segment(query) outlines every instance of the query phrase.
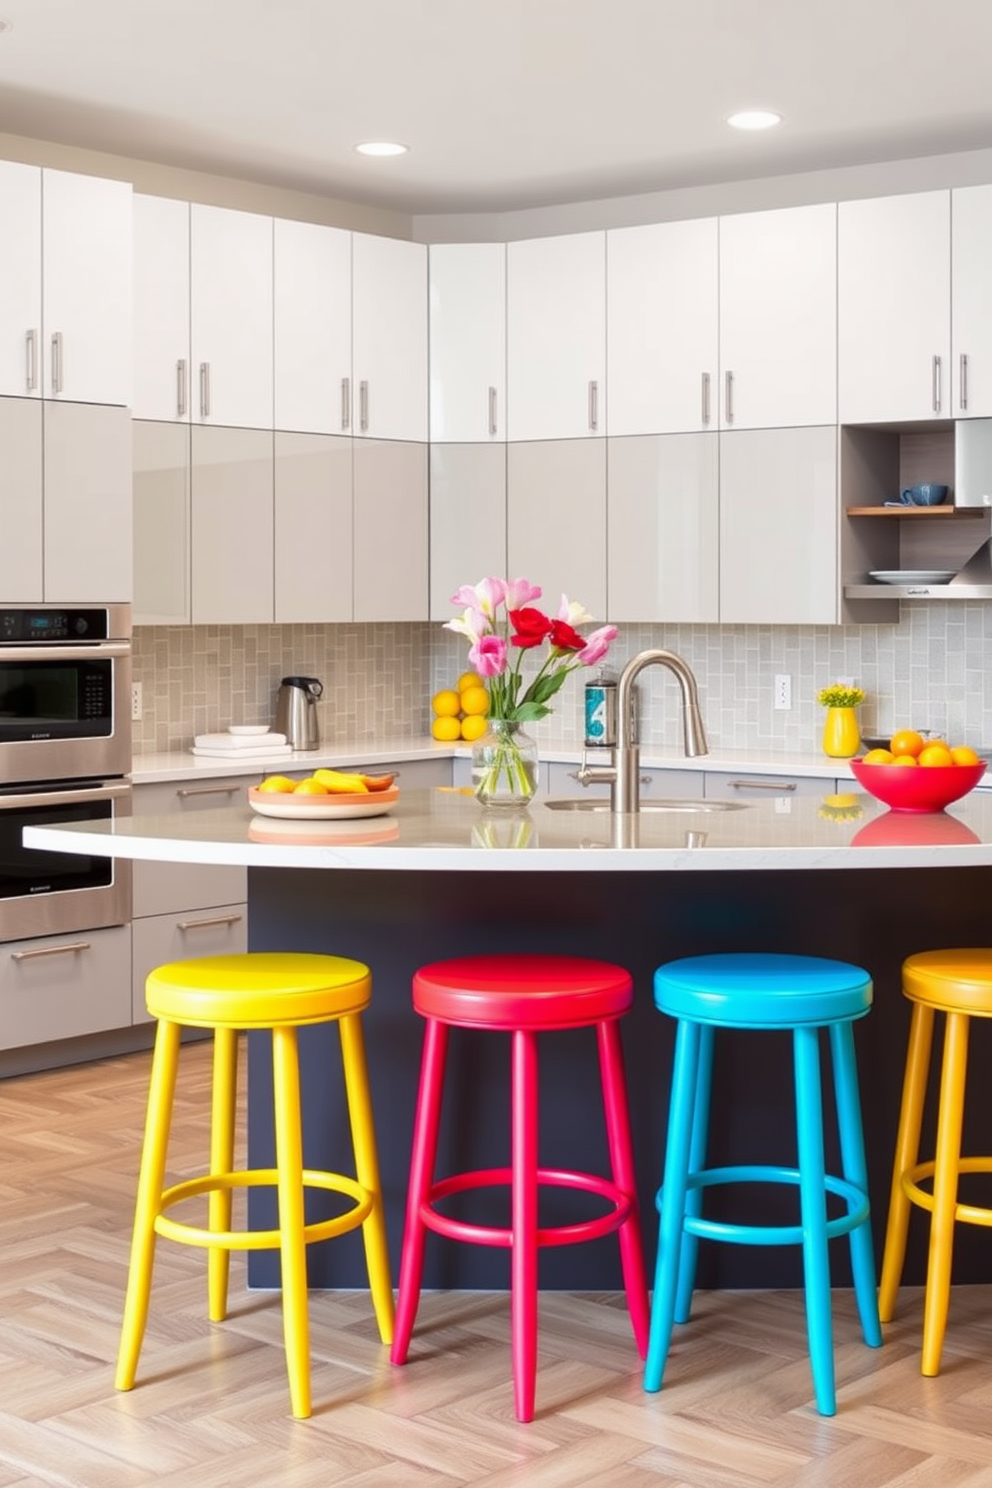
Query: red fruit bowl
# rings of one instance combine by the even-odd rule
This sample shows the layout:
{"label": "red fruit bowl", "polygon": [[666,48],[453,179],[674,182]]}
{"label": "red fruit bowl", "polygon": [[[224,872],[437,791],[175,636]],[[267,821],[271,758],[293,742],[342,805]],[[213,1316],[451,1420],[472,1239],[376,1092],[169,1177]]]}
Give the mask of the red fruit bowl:
{"label": "red fruit bowl", "polygon": [[923,813],[940,811],[972,790],[982,777],[987,766],[984,761],[974,765],[935,766],[880,764],[868,764],[856,757],[849,762],[853,774],[865,790],[895,811]]}

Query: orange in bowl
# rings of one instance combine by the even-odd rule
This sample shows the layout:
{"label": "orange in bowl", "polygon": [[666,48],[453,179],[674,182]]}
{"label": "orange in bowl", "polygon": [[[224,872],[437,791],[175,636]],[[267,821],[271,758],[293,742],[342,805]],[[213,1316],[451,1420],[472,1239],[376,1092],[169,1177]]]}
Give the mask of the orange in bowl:
{"label": "orange in bowl", "polygon": [[896,811],[917,812],[931,812],[940,811],[972,790],[984,774],[986,766],[984,760],[974,764],[917,766],[912,769],[900,764],[871,764],[855,757],[849,763],[853,774],[866,791]]}

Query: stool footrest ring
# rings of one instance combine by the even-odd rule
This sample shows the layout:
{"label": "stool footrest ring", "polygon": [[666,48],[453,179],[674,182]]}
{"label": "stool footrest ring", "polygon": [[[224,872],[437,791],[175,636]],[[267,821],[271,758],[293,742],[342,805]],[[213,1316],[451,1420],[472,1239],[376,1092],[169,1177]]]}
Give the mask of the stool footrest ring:
{"label": "stool footrest ring", "polygon": [[[902,1191],[911,1202],[932,1213],[934,1208],[934,1195],[919,1186],[921,1180],[933,1178],[936,1165],[934,1159],[918,1164],[904,1171],[900,1179]],[[992,1209],[986,1207],[957,1202],[955,1206],[954,1220],[992,1228]],[[992,1157],[964,1157],[959,1159],[957,1166],[958,1173],[992,1173]]]}
{"label": "stool footrest ring", "polygon": [[[538,1185],[570,1188],[592,1193],[614,1206],[607,1214],[565,1225],[538,1228],[535,1241],[539,1247],[558,1246],[596,1239],[618,1230],[629,1218],[632,1210],[632,1200],[609,1180],[595,1175],[565,1170],[537,1168]],[[484,1187],[507,1186],[513,1183],[513,1173],[510,1167],[472,1171],[453,1175],[432,1184],[426,1200],[419,1206],[422,1222],[433,1232],[464,1242],[509,1248],[513,1242],[513,1231],[508,1228],[482,1225],[442,1215],[432,1205],[451,1195]]]}
{"label": "stool footrest ring", "polygon": [[[157,1234],[177,1242],[208,1248],[242,1251],[280,1248],[281,1237],[279,1230],[237,1231],[210,1230],[169,1218],[163,1211],[182,1201],[218,1190],[254,1187],[276,1187],[279,1173],[274,1169],[257,1169],[236,1172],[207,1174],[175,1184],[164,1191],[154,1227]],[[355,1204],[342,1214],[304,1226],[304,1242],[308,1244],[345,1233],[363,1224],[373,1209],[373,1195],[355,1180],[344,1175],[303,1169],[303,1188],[316,1188],[350,1197]]]}
{"label": "stool footrest ring", "polygon": [[[759,1226],[709,1220],[699,1216],[686,1215],[683,1219],[683,1231],[700,1238],[750,1245],[803,1244],[804,1234],[803,1225]],[[738,1183],[772,1183],[800,1185],[799,1169],[758,1165],[746,1165],[708,1169],[689,1175],[688,1188],[695,1189]],[[825,1190],[843,1199],[848,1207],[848,1212],[827,1222],[826,1233],[828,1240],[846,1234],[868,1220],[870,1207],[867,1194],[854,1183],[827,1174],[824,1179]],[[664,1185],[656,1193],[656,1207],[661,1211],[664,1191]]]}

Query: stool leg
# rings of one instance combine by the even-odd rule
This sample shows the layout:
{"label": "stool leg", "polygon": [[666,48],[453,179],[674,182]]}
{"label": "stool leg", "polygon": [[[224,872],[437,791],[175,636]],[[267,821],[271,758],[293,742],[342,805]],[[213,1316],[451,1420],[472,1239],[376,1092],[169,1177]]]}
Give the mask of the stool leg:
{"label": "stool leg", "polygon": [[[705,1167],[710,1110],[715,1029],[701,1024],[697,1065],[697,1076],[689,1160],[689,1174],[701,1172]],[[678,1272],[678,1285],[675,1304],[675,1321],[681,1324],[689,1321],[690,1316],[698,1254],[698,1237],[683,1229]],[[695,1185],[688,1188],[685,1203],[685,1216],[696,1218],[702,1213],[703,1189]]]}
{"label": "stool leg", "polygon": [[512,1035],[512,1089],[511,1146],[512,1154],[511,1344],[514,1378],[515,1415],[520,1422],[533,1420],[536,1385],[537,1335],[538,1106],[536,1037],[528,1031],[515,1030]]}
{"label": "stool leg", "polygon": [[[216,1028],[214,1038],[210,1163],[210,1173],[215,1176],[229,1174],[233,1171],[238,1047],[238,1032],[229,1028]],[[226,1318],[230,1264],[230,1249],[217,1246],[208,1250],[208,1315],[211,1321],[220,1322]],[[232,1191],[229,1186],[210,1190],[208,1226],[211,1231],[230,1232],[232,1219]]]}
{"label": "stool leg", "polygon": [[137,1191],[127,1286],[115,1379],[116,1389],[129,1391],[134,1385],[138,1360],[148,1315],[153,1270],[155,1239],[155,1221],[160,1212],[180,1046],[180,1026],[160,1019],[156,1032]]}
{"label": "stool leg", "polygon": [[[853,1030],[851,1022],[830,1025],[833,1076],[844,1178],[867,1195],[868,1186]],[[870,1217],[851,1231],[849,1238],[854,1289],[865,1342],[872,1347],[880,1347],[882,1342],[877,1302],[876,1279]]]}
{"label": "stool leg", "polygon": [[304,1201],[297,1029],[291,1026],[272,1028],[273,1091],[284,1335],[292,1413],[297,1418],[309,1417],[311,1411],[308,1300],[304,1230]]}
{"label": "stool leg", "polygon": [[373,1196],[372,1209],[362,1228],[371,1294],[382,1343],[390,1344],[393,1334],[394,1304],[390,1273],[384,1211],[362,1024],[359,1013],[342,1017],[339,1023],[349,1115],[358,1182]]}
{"label": "stool leg", "polygon": [[427,1230],[421,1214],[422,1206],[427,1202],[435,1168],[448,1039],[448,1026],[430,1018],[426,1023],[423,1054],[415,1118],[393,1342],[390,1354],[391,1362],[398,1365],[405,1364],[419,1301]]}
{"label": "stool leg", "polygon": [[879,1295],[879,1312],[881,1321],[887,1323],[893,1318],[906,1252],[911,1203],[902,1186],[902,1175],[918,1163],[920,1137],[932,1044],[934,1009],[915,1002],[913,1007],[893,1169]]}
{"label": "stool leg", "polygon": [[618,1235],[626,1296],[637,1347],[642,1360],[646,1354],[649,1323],[647,1284],[642,1245],[623,1053],[618,1021],[610,1020],[596,1025],[606,1125],[614,1184],[629,1198],[631,1205],[629,1216],[620,1227]]}
{"label": "stool leg", "polygon": [[677,1029],[663,1183],[657,1197],[660,1214],[659,1238],[644,1385],[646,1391],[655,1392],[661,1388],[675,1317],[675,1306],[698,1072],[700,1037],[700,1025],[680,1020]]}
{"label": "stool leg", "polygon": [[928,1265],[924,1304],[924,1322],[921,1373],[927,1377],[939,1374],[941,1352],[948,1313],[964,1102],[969,1031],[969,1019],[966,1014],[949,1012],[946,1021],[937,1127],[933,1188],[934,1202],[931,1225]]}
{"label": "stool leg", "polygon": [[796,1102],[807,1329],[814,1390],[819,1413],[829,1416],[836,1413],[826,1206],[825,1171],[822,1125],[822,1098],[819,1057],[819,1028],[798,1026],[793,1032]]}

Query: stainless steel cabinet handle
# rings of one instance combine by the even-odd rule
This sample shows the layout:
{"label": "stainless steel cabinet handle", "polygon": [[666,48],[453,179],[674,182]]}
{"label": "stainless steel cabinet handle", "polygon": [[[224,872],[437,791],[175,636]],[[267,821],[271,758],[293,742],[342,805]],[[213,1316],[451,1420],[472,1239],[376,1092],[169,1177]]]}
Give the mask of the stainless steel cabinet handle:
{"label": "stainless steel cabinet handle", "polygon": [[490,435],[497,435],[497,391],[495,387],[490,386],[488,389],[488,415],[489,431]]}
{"label": "stainless steel cabinet handle", "polygon": [[35,390],[38,384],[37,373],[37,329],[29,329],[26,333],[26,390],[31,391]]}
{"label": "stainless steel cabinet handle", "polygon": [[243,917],[240,913],[239,914],[221,915],[190,921],[181,921],[177,922],[179,930],[184,931],[194,929],[239,924]]}
{"label": "stainless steel cabinet handle", "polygon": [[18,951],[11,953],[11,960],[18,962],[48,956],[79,953],[91,948],[91,942],[78,941],[57,946],[41,947],[23,951]]}
{"label": "stainless steel cabinet handle", "polygon": [[591,431],[597,430],[598,426],[598,382],[592,379],[588,385],[588,426]]}
{"label": "stainless steel cabinet handle", "polygon": [[769,782],[741,779],[728,782],[729,788],[736,790],[740,789],[749,790],[766,790],[780,794],[794,792],[798,789],[795,782]]}
{"label": "stainless steel cabinet handle", "polygon": [[704,425],[709,425],[711,416],[710,406],[711,398],[711,377],[709,372],[703,372],[701,379],[701,420]]}
{"label": "stainless steel cabinet handle", "polygon": [[359,380],[359,422],[361,432],[367,431],[369,424],[369,385],[367,380]]}
{"label": "stainless steel cabinet handle", "polygon": [[58,393],[62,391],[63,383],[63,359],[62,332],[57,332],[52,334],[51,343],[51,380],[53,393]]}
{"label": "stainless steel cabinet handle", "polygon": [[238,784],[227,786],[204,786],[192,788],[178,788],[176,794],[181,799],[219,794],[220,795],[230,795],[237,794],[241,788]]}
{"label": "stainless steel cabinet handle", "polygon": [[187,410],[187,363],[185,358],[177,359],[176,368],[177,417],[185,417]]}
{"label": "stainless steel cabinet handle", "polygon": [[341,381],[341,430],[349,430],[351,423],[351,406],[350,377],[343,377]]}
{"label": "stainless steel cabinet handle", "polygon": [[210,413],[210,362],[201,362],[199,368],[200,402],[200,417],[208,417]]}
{"label": "stainless steel cabinet handle", "polygon": [[96,642],[79,644],[47,644],[42,647],[34,645],[2,647],[2,658],[4,663],[13,662],[21,663],[43,659],[47,661],[87,661],[129,656],[132,651],[130,642]]}
{"label": "stainless steel cabinet handle", "polygon": [[934,355],[932,359],[932,407],[934,412],[939,413],[941,406],[941,376],[942,360],[939,355]]}
{"label": "stainless steel cabinet handle", "polygon": [[732,423],[734,418],[733,396],[734,380],[734,375],[732,371],[725,372],[725,419],[728,424]]}
{"label": "stainless steel cabinet handle", "polygon": [[967,354],[961,353],[959,361],[959,405],[962,412],[968,409],[968,359]]}
{"label": "stainless steel cabinet handle", "polygon": [[131,792],[130,782],[124,781],[119,783],[110,783],[95,785],[91,787],[66,787],[40,792],[19,792],[12,789],[9,794],[0,794],[0,810],[23,810],[27,807],[69,806],[80,802],[98,801],[127,797]]}

